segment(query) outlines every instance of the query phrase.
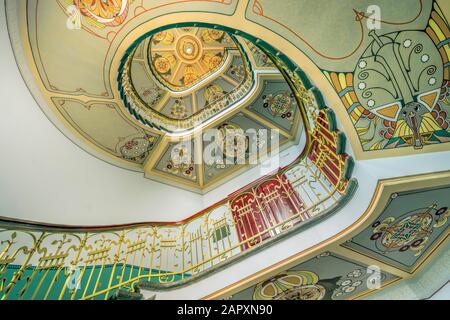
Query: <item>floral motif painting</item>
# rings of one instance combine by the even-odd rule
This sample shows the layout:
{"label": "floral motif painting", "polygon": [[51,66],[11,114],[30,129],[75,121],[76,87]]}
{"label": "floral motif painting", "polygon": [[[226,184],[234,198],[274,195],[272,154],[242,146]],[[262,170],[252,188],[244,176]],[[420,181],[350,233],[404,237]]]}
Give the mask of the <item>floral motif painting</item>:
{"label": "floral motif painting", "polygon": [[355,262],[331,252],[325,252],[288,270],[282,272],[270,278],[260,282],[231,296],[229,299],[234,300],[340,300],[351,299],[363,294],[373,289],[377,286],[382,286],[397,279],[393,275],[377,270],[370,266],[363,265]]}
{"label": "floral motif painting", "polygon": [[382,212],[372,224],[344,244],[344,247],[371,257],[405,271],[410,272],[415,268],[420,258],[430,252],[436,244],[444,240],[450,227],[450,202],[448,198],[450,191],[450,186],[441,186],[436,188],[411,191],[391,194],[389,201]]}

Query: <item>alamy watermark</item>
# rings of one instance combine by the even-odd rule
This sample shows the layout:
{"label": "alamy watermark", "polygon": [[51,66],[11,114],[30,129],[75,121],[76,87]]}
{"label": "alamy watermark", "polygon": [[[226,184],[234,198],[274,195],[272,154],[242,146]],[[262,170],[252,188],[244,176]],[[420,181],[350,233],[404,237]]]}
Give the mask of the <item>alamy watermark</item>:
{"label": "alamy watermark", "polygon": [[203,150],[201,154],[195,152],[194,147],[190,139],[180,141],[171,149],[170,160],[173,166],[185,166],[191,164],[204,164],[221,168],[233,165],[253,165],[260,164],[261,174],[266,174],[278,168],[279,166],[279,147],[280,141],[278,129],[257,129],[251,128],[244,130],[232,125],[225,125],[215,129],[209,129],[202,132],[202,138]]}
{"label": "alamy watermark", "polygon": [[381,8],[377,5],[369,5],[366,10],[367,16],[366,25],[369,30],[377,30],[381,29]]}
{"label": "alamy watermark", "polygon": [[68,15],[68,17],[66,21],[66,27],[70,30],[79,30],[82,28],[81,21],[81,13],[79,9],[76,5],[71,5],[67,7],[66,12]]}

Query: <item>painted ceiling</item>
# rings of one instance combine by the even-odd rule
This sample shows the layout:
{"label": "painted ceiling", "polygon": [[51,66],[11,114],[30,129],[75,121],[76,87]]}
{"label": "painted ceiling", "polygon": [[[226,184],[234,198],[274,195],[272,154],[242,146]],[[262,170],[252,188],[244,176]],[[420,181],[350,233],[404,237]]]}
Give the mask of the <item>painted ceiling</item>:
{"label": "painted ceiling", "polygon": [[[450,139],[450,105],[448,96],[450,35],[446,13],[449,9],[445,1],[419,0],[408,3],[376,2],[382,18],[372,20],[369,1],[348,1],[344,4],[311,4],[308,0],[284,2],[282,6],[268,0],[230,1],[160,2],[123,0],[110,2],[71,0],[40,1],[30,0],[17,3],[23,47],[34,81],[47,100],[47,105],[40,105],[53,121],[77,143],[104,160],[126,168],[145,172],[146,177],[167,182],[196,191],[205,191],[215,186],[205,180],[215,181],[215,185],[232,177],[229,170],[212,170],[188,166],[181,176],[174,170],[161,170],[161,161],[175,140],[187,137],[198,151],[202,150],[201,139],[194,137],[196,131],[217,127],[227,119],[247,118],[258,127],[279,129],[284,139],[282,148],[295,143],[301,130],[288,86],[282,87],[283,78],[267,56],[258,47],[258,38],[265,41],[293,59],[323,93],[335,111],[348,137],[357,159],[447,150]],[[237,34],[241,30],[251,35],[250,41]],[[284,14],[289,11],[299,19],[290,19]],[[318,27],[315,18],[319,12],[322,18]],[[186,171],[199,171],[196,175],[186,175]],[[273,109],[283,100],[280,110]]]}
{"label": "painted ceiling", "polygon": [[[326,6],[305,0],[286,3],[283,7],[269,0],[253,0],[247,7],[246,18],[255,23],[270,29],[302,51],[317,67],[316,71],[323,74],[337,96],[336,103],[341,105],[341,118],[352,141],[352,146],[358,158],[364,159],[449,149],[444,144],[450,142],[448,92],[450,47],[449,42],[450,35],[448,17],[450,9],[447,1],[422,0],[412,1],[376,1],[362,1],[328,2]],[[296,17],[295,21],[283,13],[289,11]],[[320,9],[320,30],[315,22]]]}
{"label": "painted ceiling", "polygon": [[227,59],[229,49],[236,49],[236,45],[230,36],[223,31],[209,28],[200,28],[186,27],[184,28],[177,28],[161,31],[151,37],[148,51],[150,63],[150,67],[161,84],[165,87],[177,92],[189,89],[197,84],[207,77],[217,72]]}
{"label": "painted ceiling", "polygon": [[[145,125],[164,132],[185,134],[202,128],[206,121],[212,121],[221,113],[249,101],[259,80],[247,57],[251,54],[245,42],[241,47],[238,39],[221,30],[206,28],[182,27],[157,32],[134,42],[130,53],[123,58],[119,73],[119,90],[126,106],[135,119]],[[276,72],[274,66],[272,72]]]}
{"label": "painted ceiling", "polygon": [[[206,147],[200,134],[203,129],[278,129],[282,149],[297,144],[306,124],[302,122],[299,102],[286,71],[277,69],[275,56],[291,58],[292,73],[306,76],[305,87],[317,89],[334,112],[325,111],[325,100],[316,101],[320,108],[317,125],[327,116],[337,121],[325,129],[334,132],[333,150],[344,158],[345,167],[351,166],[339,140],[347,137],[356,160],[445,151],[450,149],[450,30],[449,26],[450,4],[445,0],[377,1],[376,9],[368,10],[373,1],[322,2],[306,0],[277,2],[269,0],[224,0],[175,1],[125,0],[110,1],[58,0],[24,0],[8,4],[8,22],[17,60],[26,81],[46,115],[76,143],[99,158],[124,168],[144,172],[146,177],[198,192],[205,192],[248,169],[251,165],[195,163],[194,155],[203,153]],[[210,296],[235,299],[355,299],[371,292],[366,287],[371,278],[370,265],[380,266],[379,283],[383,287],[412,276],[435,251],[447,241],[449,226],[449,172],[382,181],[369,208],[350,229],[327,242],[326,248],[313,249],[313,254],[300,253],[292,259]],[[247,152],[248,144],[245,139],[230,152],[222,148],[220,157],[234,159]],[[312,145],[309,161],[322,163],[320,144]],[[329,176],[338,191],[340,182],[329,169],[321,173]],[[302,180],[301,172],[295,172],[291,178]],[[270,44],[274,51],[270,52],[261,43]]]}
{"label": "painted ceiling", "polygon": [[[345,300],[362,294],[367,291],[366,283],[372,274],[368,271],[368,267],[345,257],[329,252],[324,252],[311,259],[256,285],[246,289],[230,297],[231,300]],[[396,280],[398,278],[388,273],[381,273],[380,278],[382,285]],[[330,268],[331,264],[334,268]]]}

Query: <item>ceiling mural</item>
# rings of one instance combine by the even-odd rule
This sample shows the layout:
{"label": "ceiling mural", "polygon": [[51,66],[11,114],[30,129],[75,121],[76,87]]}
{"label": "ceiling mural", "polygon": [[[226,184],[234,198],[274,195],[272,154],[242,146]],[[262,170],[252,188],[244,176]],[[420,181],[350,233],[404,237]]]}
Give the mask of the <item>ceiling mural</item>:
{"label": "ceiling mural", "polygon": [[[250,95],[256,81],[255,76],[242,48],[238,46],[236,38],[221,30],[206,28],[183,27],[160,31],[139,41],[132,46],[131,52],[123,58],[119,73],[119,90],[125,105],[133,117],[144,125],[169,133],[198,130],[202,123],[212,119],[235,104],[242,103],[244,99]],[[192,52],[191,58],[185,51]]]}
{"label": "ceiling mural", "polygon": [[[249,160],[252,156],[251,149],[251,144],[254,140],[258,146],[266,148],[269,153],[272,147],[271,140],[266,140],[258,133],[268,127],[257,121],[247,113],[241,112],[221,123],[216,128],[224,141],[223,145],[217,145],[214,154],[210,161],[206,160],[203,164],[204,177],[205,183],[212,183],[217,181],[219,177],[231,172],[236,172],[243,169],[247,166],[254,167],[256,163],[252,164],[251,160],[249,165],[240,164],[238,160],[242,158]],[[278,136],[279,144],[283,145],[289,142],[290,138],[282,135]],[[236,139],[226,134],[227,129],[238,132],[237,142],[230,139]],[[205,144],[203,151],[207,153],[206,149],[211,147]]]}
{"label": "ceiling mural", "polygon": [[[162,180],[161,172],[171,176],[174,182],[191,188],[199,185],[207,188],[211,188],[244,170],[255,166],[249,146],[251,141],[256,141],[261,148],[264,138],[257,135],[253,137],[250,131],[260,132],[269,129],[275,129],[279,131],[278,143],[283,149],[298,142],[302,128],[297,101],[292,92],[290,87],[273,64],[258,67],[254,60],[248,58],[252,55],[248,42],[239,37],[234,37],[235,45],[228,51],[228,57],[222,68],[206,76],[199,82],[183,88],[184,92],[174,91],[170,88],[159,97],[157,93],[149,94],[156,99],[152,107],[142,104],[138,107],[145,112],[145,116],[134,108],[137,104],[126,104],[132,116],[144,126],[164,131],[174,129],[175,131],[188,129],[191,124],[197,124],[208,119],[214,119],[215,114],[230,108],[236,108],[225,120],[213,121],[208,128],[219,130],[225,139],[227,130],[242,131],[243,140],[234,137],[232,142],[226,140],[223,146],[217,144],[216,148],[223,148],[215,153],[218,155],[199,164],[193,160],[195,154],[207,154],[214,145],[209,143],[208,132],[193,137],[189,148],[181,152],[187,152],[192,160],[177,169],[170,160],[173,150],[178,150],[179,146],[172,144],[160,155],[156,153],[152,160],[147,162],[146,176]],[[123,74],[129,74],[135,87],[146,84],[158,89],[163,87],[149,65],[141,62],[139,57],[133,59],[131,73],[124,69]],[[205,28],[191,28],[176,32],[183,34],[205,34]],[[269,138],[264,147],[270,152],[272,146]],[[246,160],[244,165],[237,162],[241,157]],[[142,51],[144,56],[149,50],[136,50],[135,54]],[[252,86],[248,87],[242,85],[249,80]],[[128,99],[125,87],[124,91],[125,103]],[[226,151],[231,144],[234,151]],[[136,89],[127,91],[135,94]],[[136,47],[138,48],[143,45],[144,41]],[[265,54],[260,50],[259,56]],[[150,37],[145,45],[151,42]],[[183,124],[179,120],[186,120]],[[138,66],[134,69],[134,63]]]}
{"label": "ceiling mural", "polygon": [[125,121],[117,105],[113,103],[97,102],[84,103],[76,99],[62,98],[54,98],[54,102],[64,119],[73,125],[83,136],[86,139],[94,141],[106,151],[124,160],[138,164],[143,164],[145,159],[158,142],[159,136],[146,131]]}
{"label": "ceiling mural", "polygon": [[[344,3],[334,2],[311,4],[311,0],[285,1],[282,6],[270,0],[249,0],[246,9],[246,18],[250,21],[272,30],[304,52],[309,57],[323,70],[338,71],[343,70],[348,71],[353,70],[361,55],[373,40],[368,34],[370,32],[368,20],[374,20],[381,23],[381,29],[389,33],[402,30],[423,30],[427,25],[433,3],[433,0],[414,0],[406,2],[401,1],[394,4],[388,0],[379,0],[375,2],[368,0],[349,0]],[[372,16],[368,9],[372,5],[376,5],[379,9],[381,18]],[[289,12],[297,19],[292,19],[285,12]]]}
{"label": "ceiling mural", "polygon": [[251,56],[255,63],[258,67],[267,68],[273,68],[274,66],[272,62],[257,46],[253,45],[251,41],[246,41],[251,53]]}
{"label": "ceiling mural", "polygon": [[[175,288],[222,270],[228,265],[274,243],[282,237],[286,237],[309,224],[332,215],[351,199],[358,183],[352,176],[351,156],[343,152],[345,143],[342,133],[338,131],[332,110],[323,108],[319,110],[315,98],[311,96],[310,110],[317,116],[313,124],[314,144],[303,157],[298,158],[287,166],[256,180],[213,205],[183,220],[175,222],[149,222],[93,228],[32,223],[5,218],[0,219],[1,252],[0,287],[0,299],[98,300],[115,299],[119,295],[138,298],[141,290],[160,290]],[[191,140],[169,145],[157,167],[162,173],[169,172],[184,181],[199,179],[201,173],[193,164],[193,159],[188,151],[197,147]],[[323,290],[337,285],[348,291],[346,283],[320,279],[311,272],[300,271],[296,278],[309,278],[305,280],[321,295]],[[220,149],[220,156],[233,159],[247,153],[248,141],[243,137],[238,144],[231,143],[231,148]],[[230,128],[237,130],[247,125],[250,120],[239,113],[219,125],[219,131]],[[67,284],[76,276],[83,290],[75,290]],[[355,282],[353,288],[361,285]],[[353,269],[352,274],[359,272]]]}
{"label": "ceiling mural", "polygon": [[206,28],[200,28],[187,27],[183,28],[177,28],[161,31],[151,37],[148,49],[149,53],[150,67],[154,76],[167,88],[174,91],[182,91],[190,88],[196,85],[207,77],[215,73],[226,62],[229,49],[236,48],[236,44],[228,34],[221,30]]}
{"label": "ceiling mural", "polygon": [[296,117],[297,113],[297,106],[294,95],[286,82],[281,79],[275,80],[271,80],[265,81],[263,85],[262,93],[255,102],[250,105],[248,109],[256,113],[271,122],[289,132],[298,120]]}
{"label": "ceiling mural", "polygon": [[133,0],[130,1],[126,0],[98,1],[78,0],[74,0],[73,3],[80,11],[81,14],[92,21],[91,23],[100,27],[104,27],[109,26],[113,27],[122,24],[126,18],[128,14],[130,4]]}
{"label": "ceiling mural", "polygon": [[[142,172],[145,177],[203,194],[259,164],[261,153],[255,155],[253,147],[283,151],[295,145],[301,149],[299,157],[188,219],[172,224],[150,223],[137,226],[116,227],[101,234],[95,230],[48,231],[17,228],[18,222],[1,224],[8,267],[0,271],[6,285],[3,297],[109,299],[120,288],[134,290],[141,285],[155,289],[174,287],[223,268],[251,250],[265,246],[341,209],[353,195],[358,183],[352,176],[355,158],[364,159],[450,150],[450,4],[444,0],[377,1],[374,18],[370,9],[374,1],[362,0],[323,3],[306,0],[276,2],[272,0],[203,0],[187,1],[165,0],[26,0],[5,2],[9,32],[19,68],[29,88],[48,118],[76,144],[103,160],[123,168]],[[354,223],[324,242],[212,294],[204,299],[301,300],[332,300],[359,299],[379,289],[412,276],[447,242],[450,229],[450,171],[379,181],[372,202]],[[68,267],[84,260],[85,292],[69,292],[59,274],[72,275]],[[43,283],[48,274],[55,279],[44,296],[33,281]],[[17,236],[28,239],[26,250],[15,250]],[[51,252],[49,265],[42,266],[41,253]],[[347,138],[353,149],[345,150]],[[92,277],[96,278],[95,286],[89,286]],[[140,267],[134,259],[140,255]],[[286,11],[297,17],[291,20]]]}
{"label": "ceiling mural", "polygon": [[[166,12],[168,7],[182,7],[184,11],[195,11],[200,9],[209,12],[215,12],[226,15],[231,15],[235,11],[238,0],[198,0],[191,3],[189,7],[180,5],[178,1],[168,0],[160,0],[156,6],[148,0],[56,0],[63,10],[68,10],[71,15],[68,24],[81,26],[89,32],[95,34],[100,37],[106,36],[106,38],[113,37],[110,33],[123,25],[138,15],[148,11],[161,9]],[[79,9],[74,12],[73,9]]]}
{"label": "ceiling mural", "polygon": [[[232,295],[227,299],[236,300],[342,300],[354,298],[370,290],[371,277],[373,277],[373,273],[367,265],[362,265],[349,259],[330,252],[325,252],[313,258],[242,291]],[[381,286],[396,280],[395,276],[388,273],[382,272],[378,277]]]}
{"label": "ceiling mural", "polygon": [[449,96],[447,89],[449,82],[449,61],[450,53],[447,42],[450,38],[449,26],[439,7],[435,4],[429,23],[424,31],[404,31],[382,34],[372,31],[369,35],[373,39],[357,63],[353,73],[324,72],[342,99],[353,122],[364,151],[409,147],[420,149],[425,145],[450,142],[450,133],[448,112],[450,111]]}
{"label": "ceiling mural", "polygon": [[450,202],[448,197],[450,185],[433,188],[427,188],[406,192],[392,193],[389,202],[376,220],[368,227],[343,245],[347,248],[375,257],[380,260],[408,272],[414,269],[420,257],[426,254],[447,235],[450,228]]}
{"label": "ceiling mural", "polygon": [[196,166],[194,163],[194,159],[192,151],[194,147],[194,143],[191,141],[185,141],[183,142],[170,144],[155,167],[155,169],[161,172],[165,172],[180,178],[185,179],[192,181],[197,181]]}

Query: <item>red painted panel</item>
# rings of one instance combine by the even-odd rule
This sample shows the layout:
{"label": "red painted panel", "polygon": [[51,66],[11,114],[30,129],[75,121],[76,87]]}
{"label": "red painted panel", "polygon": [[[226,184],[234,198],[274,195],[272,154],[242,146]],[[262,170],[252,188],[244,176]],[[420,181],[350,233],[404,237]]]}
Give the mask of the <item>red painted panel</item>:
{"label": "red painted panel", "polygon": [[241,246],[243,251],[258,243],[277,234],[299,222],[306,220],[306,215],[304,214],[297,218],[291,220],[283,226],[277,226],[302,210],[304,205],[296,191],[292,187],[284,174],[282,174],[265,182],[234,199],[231,203],[231,209],[240,242],[252,239]]}

